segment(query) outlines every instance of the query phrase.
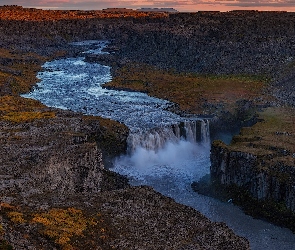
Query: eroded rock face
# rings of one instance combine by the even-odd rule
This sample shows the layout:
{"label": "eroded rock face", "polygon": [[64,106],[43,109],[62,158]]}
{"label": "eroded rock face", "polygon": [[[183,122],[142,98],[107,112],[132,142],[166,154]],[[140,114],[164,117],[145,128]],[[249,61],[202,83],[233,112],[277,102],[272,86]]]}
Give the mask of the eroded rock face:
{"label": "eroded rock face", "polygon": [[[29,123],[23,123],[17,124],[5,122],[1,122],[1,150],[0,148],[1,160],[0,170],[1,176],[1,193],[4,195],[17,191],[20,196],[27,197],[45,192],[55,192],[59,195],[63,196],[70,193],[81,192],[90,192],[94,193],[100,191],[103,175],[104,165],[102,161],[102,153],[94,137],[99,137],[101,127],[99,121],[94,119],[87,120],[77,115],[72,114],[68,112],[60,112],[59,117],[49,120],[44,119]],[[127,136],[126,132],[123,132],[122,137]],[[117,149],[124,153],[124,148]]]}
{"label": "eroded rock face", "polygon": [[245,190],[249,191],[252,196],[258,199],[270,199],[278,202],[282,202],[291,210],[295,213],[295,171],[293,166],[289,166],[282,163],[274,161],[271,163],[267,157],[260,157],[250,153],[239,151],[230,150],[225,144],[216,141],[213,144],[211,150],[211,174],[213,179],[218,181],[221,184],[229,185],[234,184],[245,189]]}
{"label": "eroded rock face", "polygon": [[[103,213],[106,220],[115,230],[111,232],[111,238],[103,248],[99,238],[91,237],[82,237],[75,241],[83,249],[109,249],[114,246],[120,249],[249,249],[248,240],[238,237],[223,224],[210,222],[193,209],[178,204],[146,187],[127,188],[124,178],[107,173],[102,162],[105,155],[111,151],[119,153],[124,151],[127,131],[118,131],[118,143],[104,143],[106,131],[96,119],[84,120],[81,116],[61,111],[56,118],[16,124],[1,121],[0,144],[0,201],[16,207],[17,212],[29,214],[26,222],[16,223],[9,218],[6,212],[0,211],[0,220],[5,233],[0,230],[0,241],[3,237],[16,249],[56,249],[56,243],[42,234],[41,226],[29,222],[31,216],[38,211],[46,211],[58,207],[78,207],[90,213]],[[225,21],[222,16],[217,22],[211,23],[207,16],[189,18],[186,25],[182,26],[181,15],[170,19],[138,20],[127,19],[105,20],[98,19],[33,22],[4,20],[0,21],[1,47],[30,52],[33,51],[51,57],[55,52],[66,50],[69,55],[74,55],[79,52],[67,43],[75,40],[96,39],[117,39],[113,46],[123,50],[117,52],[122,64],[131,59],[138,58],[142,61],[165,67],[171,67],[210,73],[213,67],[217,73],[238,72],[248,63],[245,72],[252,72],[256,67],[257,58],[252,56],[251,46],[246,39],[229,44],[228,41],[234,38],[239,39],[239,33],[235,31],[235,35],[218,42],[219,37],[232,32],[215,31],[216,24]],[[263,43],[257,50],[266,47],[267,55],[265,61],[269,59],[269,46],[276,52],[280,49],[277,42],[275,47],[270,36],[264,47]],[[244,55],[249,56],[251,60],[238,61],[233,65],[229,59],[240,57],[235,51],[245,51]],[[292,53],[288,50],[269,63],[272,67]],[[1,95],[11,94],[9,80],[5,89],[0,91]],[[7,67],[12,62],[3,61]],[[287,38],[283,43],[290,44]],[[269,68],[262,65],[259,69]],[[19,74],[17,71],[7,73]],[[122,190],[109,191],[118,188]],[[202,25],[198,25],[201,18]],[[105,57],[106,62],[111,60]],[[225,28],[230,26],[225,23]],[[252,39],[252,44],[257,42]],[[240,28],[240,24],[234,26]]]}

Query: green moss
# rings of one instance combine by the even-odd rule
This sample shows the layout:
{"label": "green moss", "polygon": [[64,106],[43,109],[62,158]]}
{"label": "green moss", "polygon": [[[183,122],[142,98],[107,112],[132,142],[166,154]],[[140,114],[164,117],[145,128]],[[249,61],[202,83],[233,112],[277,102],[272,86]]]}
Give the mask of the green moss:
{"label": "green moss", "polygon": [[256,155],[265,156],[265,160],[271,165],[279,165],[276,163],[281,162],[285,165],[294,166],[294,160],[292,156],[295,146],[295,119],[294,117],[295,109],[288,107],[280,108],[268,108],[259,113],[258,122],[254,125],[252,127],[242,128],[239,135],[234,137],[229,148],[231,150],[236,150],[251,153]]}

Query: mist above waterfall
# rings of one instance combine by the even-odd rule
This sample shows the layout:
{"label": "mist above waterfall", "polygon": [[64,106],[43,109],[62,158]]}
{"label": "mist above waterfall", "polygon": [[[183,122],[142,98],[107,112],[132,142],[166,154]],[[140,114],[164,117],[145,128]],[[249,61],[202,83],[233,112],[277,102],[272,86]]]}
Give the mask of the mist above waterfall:
{"label": "mist above waterfall", "polygon": [[[115,160],[114,167],[115,171],[128,176],[133,184],[143,184],[151,181],[155,183],[159,182],[163,183],[173,181],[174,185],[179,187],[182,185],[189,186],[192,181],[196,180],[209,173],[209,158],[210,150],[209,121],[197,120],[199,121],[187,121],[166,127],[130,134],[128,140],[128,154],[120,157]],[[200,133],[202,133],[199,137],[203,140],[197,142],[197,124],[201,125]]]}
{"label": "mist above waterfall", "polygon": [[157,150],[138,147],[130,154],[119,157],[115,161],[115,170],[120,172],[120,173],[139,180],[143,180],[150,177],[159,178],[168,177],[172,178],[176,177],[183,181],[185,179],[189,182],[199,178],[209,173],[209,160],[208,153],[210,149],[208,144],[198,144],[182,139],[177,142],[167,142],[164,147]]}

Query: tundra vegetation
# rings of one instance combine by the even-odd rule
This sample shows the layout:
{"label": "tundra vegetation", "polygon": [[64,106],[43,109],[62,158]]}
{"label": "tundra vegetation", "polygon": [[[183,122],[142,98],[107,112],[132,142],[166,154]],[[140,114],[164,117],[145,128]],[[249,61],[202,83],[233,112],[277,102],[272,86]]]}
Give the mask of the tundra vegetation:
{"label": "tundra vegetation", "polygon": [[[238,100],[244,100],[255,101],[258,103],[267,85],[267,79],[262,76],[236,75],[208,75],[192,73],[178,73],[172,70],[167,70],[159,69],[149,65],[143,64],[130,64],[118,69],[115,73],[115,77],[109,82],[103,85],[107,88],[111,87],[140,91],[159,98],[165,99],[178,104],[181,110],[189,114],[213,114],[217,115],[218,111],[222,111],[220,107],[224,110],[233,111],[237,108]],[[211,107],[208,109],[208,104]]]}

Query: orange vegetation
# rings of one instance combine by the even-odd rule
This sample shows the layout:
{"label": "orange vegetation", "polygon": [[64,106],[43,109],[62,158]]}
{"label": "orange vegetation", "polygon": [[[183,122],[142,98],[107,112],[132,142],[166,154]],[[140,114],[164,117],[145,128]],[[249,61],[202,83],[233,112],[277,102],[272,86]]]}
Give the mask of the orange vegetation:
{"label": "orange vegetation", "polygon": [[26,122],[31,121],[36,119],[49,118],[54,118],[55,116],[55,112],[50,111],[46,111],[47,108],[39,102],[31,99],[27,99],[17,96],[3,96],[1,97],[0,98],[0,120],[5,120],[13,122]]}
{"label": "orange vegetation", "polygon": [[36,214],[31,222],[42,224],[44,227],[43,234],[49,237],[54,239],[56,243],[63,246],[67,245],[70,241],[71,237],[75,236],[82,236],[84,231],[87,226],[87,221],[82,212],[83,211],[73,208],[66,209],[51,209],[48,213]]}
{"label": "orange vegetation", "polygon": [[167,13],[159,12],[143,12],[134,10],[126,11],[118,9],[110,10],[95,10],[91,11],[69,10],[45,10],[30,8],[23,8],[20,6],[4,6],[0,8],[0,20],[8,20],[31,21],[45,21],[52,20],[75,19],[103,18],[124,18],[128,17],[135,18],[148,17],[152,18],[163,17],[167,17],[168,15]]}
{"label": "orange vegetation", "polygon": [[4,49],[0,49],[0,58],[3,62],[0,68],[0,120],[5,120],[13,122],[25,122],[43,118],[51,118],[55,117],[55,113],[51,111],[47,111],[47,108],[38,101],[22,98],[17,95],[21,93],[29,92],[31,88],[38,80],[36,77],[37,72],[41,70],[41,65],[46,59],[34,53],[22,53],[12,52]]}
{"label": "orange vegetation", "polygon": [[[7,203],[0,203],[0,215],[3,216],[11,222],[11,226],[19,226],[19,224],[32,224],[36,226],[38,233],[39,233],[47,237],[60,247],[59,249],[81,249],[82,246],[88,245],[89,249],[93,249],[97,246],[101,246],[108,243],[107,242],[110,233],[109,229],[100,213],[94,213],[90,215],[84,211],[72,207],[68,208],[53,208],[48,211],[44,212],[35,213],[27,208],[22,208],[16,207]],[[3,229],[0,223],[0,234]],[[26,237],[32,237],[32,235],[26,235]],[[0,250],[1,248],[1,241],[0,243]]]}

